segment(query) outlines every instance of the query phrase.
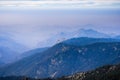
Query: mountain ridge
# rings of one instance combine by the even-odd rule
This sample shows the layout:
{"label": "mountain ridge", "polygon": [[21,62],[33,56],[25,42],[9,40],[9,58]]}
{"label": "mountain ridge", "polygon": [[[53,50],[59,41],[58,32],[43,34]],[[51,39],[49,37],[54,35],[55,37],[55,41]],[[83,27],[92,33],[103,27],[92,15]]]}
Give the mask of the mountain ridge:
{"label": "mountain ridge", "polygon": [[58,43],[71,38],[76,38],[83,37],[96,38],[113,38],[108,34],[107,34],[97,31],[93,29],[85,29],[84,28],[71,32],[61,32],[44,41],[38,43],[38,47],[47,47],[45,46],[49,47],[47,46],[52,46]]}
{"label": "mountain ridge", "polygon": [[23,50],[27,50],[27,47],[23,45],[18,43],[9,37],[4,35],[0,35],[0,61],[4,62],[6,64],[11,63],[17,60],[17,58],[20,54],[21,53],[25,51]]}
{"label": "mountain ridge", "polygon": [[[1,71],[0,74],[1,76],[5,76],[16,75],[17,73],[17,76],[27,76],[36,78],[55,77],[59,77],[65,75],[69,75],[75,73],[79,71],[80,72],[87,71],[95,68],[106,64],[115,64],[115,62],[112,62],[117,58],[118,58],[119,53],[120,49],[120,44],[119,42],[115,42],[107,43],[101,42],[103,43],[96,43],[88,45],[82,46],[73,46],[61,43],[56,45],[51,48],[50,48],[46,51],[43,52],[41,56],[39,53],[34,55],[34,56],[29,57],[22,59],[22,60],[10,65],[5,68],[1,68],[0,71]],[[107,59],[105,58],[106,56],[107,58]],[[113,54],[114,52],[114,56]],[[97,64],[98,63],[100,64]]]}

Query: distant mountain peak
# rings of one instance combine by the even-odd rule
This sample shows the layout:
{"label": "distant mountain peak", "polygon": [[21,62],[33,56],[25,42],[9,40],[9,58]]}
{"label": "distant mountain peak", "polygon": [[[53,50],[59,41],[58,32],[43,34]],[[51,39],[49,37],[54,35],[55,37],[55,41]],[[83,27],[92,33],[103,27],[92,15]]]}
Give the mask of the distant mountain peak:
{"label": "distant mountain peak", "polygon": [[93,29],[87,29],[81,28],[83,29],[79,29],[79,32],[97,32],[97,33],[99,32]]}
{"label": "distant mountain peak", "polygon": [[75,38],[83,37],[94,38],[111,38],[111,35],[100,32],[96,30],[92,29],[88,28],[90,29],[83,28],[79,28],[81,29],[77,29],[76,31],[72,32],[61,32],[57,34],[54,36],[53,36],[47,40],[39,43],[38,46],[40,47],[44,47],[51,46],[66,40],[68,39]]}
{"label": "distant mountain peak", "polygon": [[99,38],[106,38],[111,37],[109,35],[95,30],[93,29],[86,29],[82,28],[82,29],[77,30],[79,31],[74,32],[74,37],[86,37]]}

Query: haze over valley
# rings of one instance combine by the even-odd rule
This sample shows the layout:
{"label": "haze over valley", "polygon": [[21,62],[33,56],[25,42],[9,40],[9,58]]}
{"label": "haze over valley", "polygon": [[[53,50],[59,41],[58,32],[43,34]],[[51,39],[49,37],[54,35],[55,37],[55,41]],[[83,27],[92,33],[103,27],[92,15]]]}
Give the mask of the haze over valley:
{"label": "haze over valley", "polygon": [[119,80],[120,78],[120,20],[120,1],[116,0],[106,0],[102,1],[98,0],[56,0],[52,1],[44,0],[46,1],[40,0],[34,0],[36,1],[30,0],[1,0],[0,3],[0,80]]}

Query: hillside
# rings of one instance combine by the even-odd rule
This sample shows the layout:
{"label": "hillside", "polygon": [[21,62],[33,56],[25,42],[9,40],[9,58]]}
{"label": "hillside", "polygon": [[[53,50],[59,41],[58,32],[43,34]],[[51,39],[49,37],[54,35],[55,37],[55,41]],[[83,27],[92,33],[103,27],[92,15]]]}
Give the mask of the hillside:
{"label": "hillside", "polygon": [[82,46],[95,43],[100,42],[120,42],[120,40],[119,39],[107,38],[94,38],[84,37],[80,37],[78,38],[74,38],[63,41],[64,44],[72,45],[77,46]]}
{"label": "hillside", "polygon": [[[0,62],[2,62],[6,64],[12,63],[13,62],[19,59],[16,58],[22,53],[28,49],[27,47],[19,43],[18,43],[9,37],[7,36],[1,36],[0,34]],[[0,64],[0,66],[1,66],[1,65]]]}
{"label": "hillside", "polygon": [[58,77],[72,74],[77,72],[81,72],[91,70],[96,68],[97,67],[102,66],[108,64],[112,64],[119,63],[120,53],[120,43],[116,42],[112,42],[114,43],[95,43],[90,45],[80,46],[73,46],[61,43],[54,46],[43,52],[42,55],[38,53],[32,56],[28,57],[25,58],[17,62],[5,67],[0,69],[0,76],[12,76],[10,75],[19,76],[26,76],[36,78],[54,77]]}
{"label": "hillside", "polygon": [[96,69],[91,71],[85,72],[77,73],[73,75],[59,78],[53,79],[48,78],[44,79],[38,79],[30,78],[23,76],[19,77],[13,76],[4,77],[0,77],[0,80],[120,80],[120,75],[119,77],[120,73],[120,64],[116,65],[107,65]]}
{"label": "hillside", "polygon": [[65,77],[63,77],[56,80],[120,80],[120,64],[116,65],[107,65],[96,69],[92,71],[85,72],[81,73],[77,73],[71,76]]}
{"label": "hillside", "polygon": [[37,53],[41,53],[49,48],[47,47],[43,48],[38,48],[27,51],[21,54],[20,57],[21,59],[25,57],[31,56]]}

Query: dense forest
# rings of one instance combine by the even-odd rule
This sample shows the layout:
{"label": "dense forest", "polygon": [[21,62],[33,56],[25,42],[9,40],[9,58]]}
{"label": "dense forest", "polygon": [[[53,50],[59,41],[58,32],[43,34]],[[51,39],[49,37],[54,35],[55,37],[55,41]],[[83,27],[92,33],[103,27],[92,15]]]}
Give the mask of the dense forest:
{"label": "dense forest", "polygon": [[98,68],[95,70],[81,73],[78,73],[71,76],[65,77],[63,77],[56,80],[120,80],[120,64],[117,65],[109,65]]}

